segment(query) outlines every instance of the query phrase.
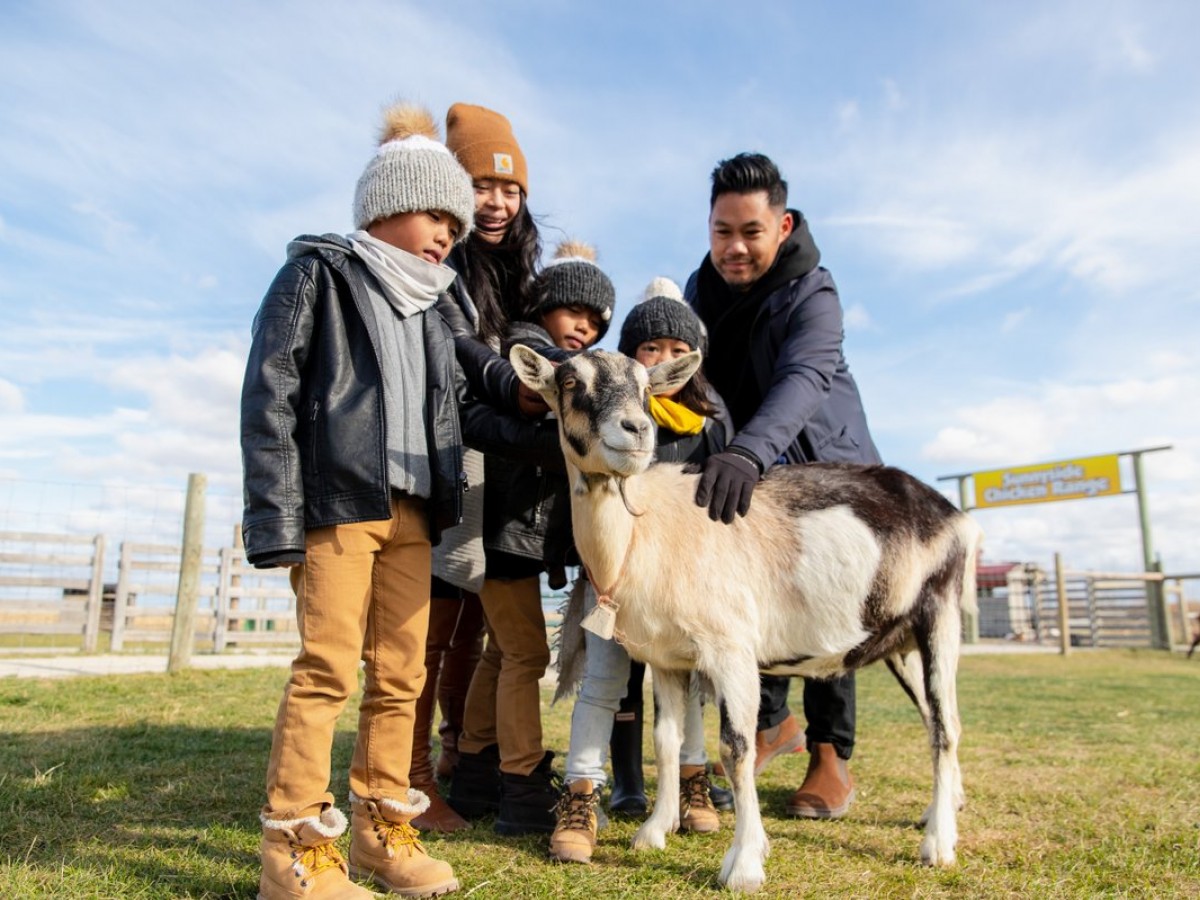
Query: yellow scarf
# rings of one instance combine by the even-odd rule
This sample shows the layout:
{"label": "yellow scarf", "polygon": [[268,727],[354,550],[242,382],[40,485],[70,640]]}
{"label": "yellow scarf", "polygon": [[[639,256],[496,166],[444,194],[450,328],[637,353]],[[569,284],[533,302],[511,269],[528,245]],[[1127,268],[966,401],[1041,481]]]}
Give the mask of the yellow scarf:
{"label": "yellow scarf", "polygon": [[702,431],[705,417],[693,411],[687,407],[675,401],[652,394],[649,399],[650,412],[656,424],[677,434],[686,435],[698,434]]}

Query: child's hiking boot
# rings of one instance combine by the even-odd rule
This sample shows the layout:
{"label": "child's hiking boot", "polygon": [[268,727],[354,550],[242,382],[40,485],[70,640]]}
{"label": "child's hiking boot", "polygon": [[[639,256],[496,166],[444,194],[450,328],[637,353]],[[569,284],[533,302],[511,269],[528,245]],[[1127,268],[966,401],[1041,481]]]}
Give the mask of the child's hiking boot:
{"label": "child's hiking boot", "polygon": [[500,802],[501,780],[499,768],[499,746],[492,743],[477,753],[460,751],[458,761],[455,766],[447,803],[460,815],[467,820],[474,820],[498,814]]}
{"label": "child's hiking boot", "polygon": [[322,811],[320,815],[290,820],[274,820],[262,816],[263,833],[260,849],[262,871],[257,900],[370,900],[374,895],[350,880],[347,866],[335,843],[346,830],[346,817],[337,809],[332,807]]}
{"label": "child's hiking boot", "polygon": [[533,771],[526,775],[519,775],[505,772],[501,772],[501,799],[494,830],[500,835],[515,836],[533,833],[552,833],[557,825],[556,809],[561,791],[561,781],[551,768],[554,753],[547,750],[542,760]]}
{"label": "child's hiking boot", "polygon": [[553,859],[564,862],[589,863],[597,842],[598,822],[597,812],[600,800],[600,796],[589,779],[578,779],[570,784],[562,793],[556,810],[557,822],[550,839],[550,855]]}
{"label": "child's hiking boot", "polygon": [[719,816],[710,796],[710,784],[706,765],[685,765],[680,767],[680,830],[701,833],[716,832],[720,826]]}
{"label": "child's hiking boot", "polygon": [[428,856],[419,839],[419,833],[411,824],[412,819],[426,810],[429,800],[422,792],[409,788],[407,803],[386,799],[377,802],[352,797],[351,840],[348,869],[354,877],[370,883],[381,890],[407,897],[434,897],[457,890],[459,885],[449,864]]}

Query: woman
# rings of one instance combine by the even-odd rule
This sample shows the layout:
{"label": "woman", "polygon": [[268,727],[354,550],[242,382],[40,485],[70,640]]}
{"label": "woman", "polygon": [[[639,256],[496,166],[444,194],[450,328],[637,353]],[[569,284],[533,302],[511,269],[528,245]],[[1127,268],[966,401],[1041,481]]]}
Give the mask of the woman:
{"label": "woman", "polygon": [[[471,176],[474,190],[475,230],[447,257],[447,264],[459,274],[451,290],[455,303],[438,306],[456,334],[456,351],[474,394],[495,407],[537,416],[546,410],[541,400],[518,383],[509,366],[496,352],[510,322],[532,307],[531,290],[542,242],[526,201],[528,186],[526,161],[506,117],[484,107],[457,103],[447,112],[446,144]],[[434,550],[432,602],[426,656],[426,682],[417,707],[410,781],[430,796],[432,804],[417,824],[418,828],[448,832],[468,827],[468,822],[441,799],[436,789],[436,777],[451,778],[458,760],[458,740],[463,728],[467,691],[482,652],[484,619],[479,594],[485,580],[482,535],[484,465],[482,453],[467,450],[464,468],[470,488],[464,496],[464,524],[447,531],[442,543]],[[441,707],[441,755],[435,767],[431,754],[431,734],[435,703]]]}

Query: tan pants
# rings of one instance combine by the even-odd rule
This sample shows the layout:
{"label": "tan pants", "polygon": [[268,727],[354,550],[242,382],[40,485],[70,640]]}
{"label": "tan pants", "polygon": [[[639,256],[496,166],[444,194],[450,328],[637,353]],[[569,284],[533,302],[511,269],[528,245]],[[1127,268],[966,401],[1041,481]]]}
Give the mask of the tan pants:
{"label": "tan pants", "polygon": [[468,690],[463,732],[458,743],[461,752],[477,753],[490,744],[499,744],[501,772],[528,775],[543,758],[545,752],[542,742],[540,681],[550,661],[539,579],[535,577],[511,580],[487,579],[480,593],[488,630],[488,641]]}
{"label": "tan pants", "polygon": [[425,646],[429,612],[431,560],[425,501],[408,497],[392,500],[391,519],[313,529],[306,536],[306,562],[291,571],[302,649],[294,661],[277,716],[267,774],[267,803],[263,810],[270,818],[287,820],[315,814],[335,801],[329,790],[332,746],[337,719],[358,684],[359,661],[365,662],[365,679],[349,782],[351,792],[368,800],[392,799],[407,802],[415,704],[425,681]]}

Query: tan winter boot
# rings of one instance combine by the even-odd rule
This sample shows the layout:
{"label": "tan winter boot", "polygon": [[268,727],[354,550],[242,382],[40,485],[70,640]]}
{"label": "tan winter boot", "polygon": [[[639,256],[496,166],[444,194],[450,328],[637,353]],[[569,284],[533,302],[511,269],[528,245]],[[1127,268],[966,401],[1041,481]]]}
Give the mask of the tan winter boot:
{"label": "tan winter boot", "polygon": [[449,864],[428,856],[419,840],[419,833],[411,824],[411,820],[428,809],[429,799],[420,791],[410,788],[407,803],[385,799],[378,802],[352,797],[351,840],[348,869],[355,877],[371,883],[382,890],[407,897],[432,897],[458,890],[459,885]]}
{"label": "tan winter boot", "polygon": [[328,808],[318,817],[308,817],[292,820],[274,820],[262,817],[263,833],[260,849],[262,871],[257,899],[263,900],[370,900],[372,893],[350,881],[346,863],[334,843],[346,830],[346,818],[337,808]]}
{"label": "tan winter boot", "polygon": [[719,815],[710,797],[710,783],[706,766],[698,765],[682,765],[680,769],[680,831],[690,831],[700,833],[716,832],[720,827]]}
{"label": "tan winter boot", "polygon": [[597,840],[598,823],[597,810],[600,799],[599,792],[594,790],[591,779],[578,779],[568,785],[561,796],[556,810],[557,822],[550,839],[550,856],[557,861],[583,863],[590,862]]}
{"label": "tan winter boot", "polygon": [[833,744],[827,743],[814,743],[810,748],[811,757],[804,782],[788,801],[788,813],[793,816],[814,819],[838,819],[846,814],[855,796],[854,782],[849,772],[847,762],[839,757]]}

